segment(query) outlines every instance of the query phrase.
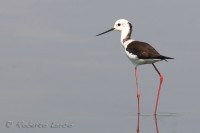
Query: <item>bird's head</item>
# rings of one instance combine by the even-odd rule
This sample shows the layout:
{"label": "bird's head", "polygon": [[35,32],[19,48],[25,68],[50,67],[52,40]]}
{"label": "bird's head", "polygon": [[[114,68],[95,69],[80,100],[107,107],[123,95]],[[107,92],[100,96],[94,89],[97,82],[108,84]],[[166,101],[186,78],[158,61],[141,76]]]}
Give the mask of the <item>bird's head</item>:
{"label": "bird's head", "polygon": [[104,32],[97,35],[95,36],[98,36],[109,32],[114,30],[121,31],[121,32],[124,31],[131,32],[132,28],[132,27],[131,23],[127,22],[129,21],[124,19],[120,19],[116,21],[113,28],[110,29]]}
{"label": "bird's head", "polygon": [[120,31],[129,30],[131,29],[131,25],[127,20],[123,19],[120,19],[116,21],[114,25],[114,30]]}

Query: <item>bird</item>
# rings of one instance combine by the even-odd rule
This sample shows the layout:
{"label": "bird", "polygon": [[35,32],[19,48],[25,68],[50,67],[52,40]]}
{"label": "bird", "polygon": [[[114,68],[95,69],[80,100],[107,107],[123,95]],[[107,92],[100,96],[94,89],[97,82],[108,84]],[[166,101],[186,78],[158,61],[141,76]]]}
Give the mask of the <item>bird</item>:
{"label": "bird", "polygon": [[149,44],[145,42],[131,39],[131,36],[133,28],[132,24],[127,20],[125,19],[118,19],[114,24],[113,28],[110,29],[106,31],[96,35],[97,36],[99,36],[112,31],[117,31],[121,32],[121,38],[120,40],[123,47],[125,51],[126,56],[128,57],[133,64],[134,66],[134,73],[136,80],[137,99],[138,103],[138,114],[140,114],[140,91],[138,81],[138,72],[137,67],[141,65],[147,64],[151,64],[158,74],[160,78],[160,80],[157,93],[155,107],[154,111],[154,115],[158,114],[157,113],[158,103],[160,95],[161,87],[162,87],[163,79],[164,78],[162,74],[158,69],[154,63],[165,60],[166,62],[168,58],[169,59],[175,59],[161,54],[154,48]]}

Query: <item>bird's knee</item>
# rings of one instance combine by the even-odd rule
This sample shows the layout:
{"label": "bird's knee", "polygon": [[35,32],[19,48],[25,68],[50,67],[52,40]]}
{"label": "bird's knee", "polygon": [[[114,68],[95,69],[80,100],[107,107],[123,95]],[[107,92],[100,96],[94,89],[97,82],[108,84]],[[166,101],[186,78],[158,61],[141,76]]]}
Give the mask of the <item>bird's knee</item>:
{"label": "bird's knee", "polygon": [[162,82],[164,78],[162,74],[160,74],[160,79]]}
{"label": "bird's knee", "polygon": [[137,94],[137,98],[140,99],[140,94]]}

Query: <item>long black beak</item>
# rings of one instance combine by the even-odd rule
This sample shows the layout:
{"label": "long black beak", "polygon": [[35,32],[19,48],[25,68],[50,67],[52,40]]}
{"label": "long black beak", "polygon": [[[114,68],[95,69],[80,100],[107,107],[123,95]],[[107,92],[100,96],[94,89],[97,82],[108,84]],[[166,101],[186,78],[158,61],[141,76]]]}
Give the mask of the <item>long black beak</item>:
{"label": "long black beak", "polygon": [[95,36],[100,36],[101,35],[109,32],[114,30],[114,28],[112,28],[104,32],[97,35]]}

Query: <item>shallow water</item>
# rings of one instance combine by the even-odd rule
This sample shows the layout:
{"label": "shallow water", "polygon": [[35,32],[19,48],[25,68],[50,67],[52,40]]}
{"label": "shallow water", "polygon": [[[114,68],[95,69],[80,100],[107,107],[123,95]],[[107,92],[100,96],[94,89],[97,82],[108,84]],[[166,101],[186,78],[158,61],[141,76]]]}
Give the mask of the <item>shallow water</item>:
{"label": "shallow water", "polygon": [[[86,133],[103,133],[101,132],[110,133],[121,133],[123,132],[132,133],[178,133],[199,132],[199,125],[200,119],[198,114],[194,115],[188,113],[184,114],[165,112],[160,112],[159,114],[155,116],[148,113],[143,114],[139,115],[135,114],[117,115],[84,115],[63,117],[63,119],[54,119],[54,122],[54,123],[58,123],[61,124],[68,123],[68,126],[62,127],[63,126],[51,127],[50,122],[52,122],[53,120],[51,119],[45,119],[47,120],[41,119],[32,119],[32,123],[36,123],[39,121],[44,123],[42,124],[46,124],[48,125],[44,128],[40,128],[36,127],[32,128],[22,127],[19,128],[19,126],[13,124],[10,128],[5,127],[1,128],[2,131],[7,132],[11,132],[13,131],[17,133],[20,132],[31,132],[31,133],[36,131],[39,132],[61,132],[59,131],[75,133],[79,132]],[[30,120],[30,118],[26,119],[24,119],[24,124],[27,124]],[[15,124],[20,119],[16,119],[15,121],[14,119]],[[4,123],[5,125],[5,120]]]}
{"label": "shallow water", "polygon": [[[90,69],[91,73],[87,73],[87,67],[80,67],[77,65],[71,66],[67,63],[59,62],[56,60],[44,60],[40,62],[37,60],[31,60],[33,61],[23,59],[18,61],[12,60],[8,60],[4,61],[0,71],[3,76],[1,78],[1,92],[0,97],[1,111],[0,130],[3,132],[13,132],[17,133],[26,132],[62,132],[68,132],[75,133],[79,132],[86,133],[120,133],[124,132],[129,133],[180,133],[197,132],[200,130],[199,123],[200,123],[199,106],[192,104],[194,100],[198,100],[198,89],[192,96],[187,95],[192,91],[186,88],[174,87],[182,84],[168,84],[172,82],[170,78],[165,82],[161,92],[157,116],[154,118],[153,111],[156,93],[156,89],[145,89],[148,88],[157,88],[157,86],[149,86],[156,84],[157,75],[155,75],[155,80],[150,80],[153,82],[146,82],[146,84],[142,84],[146,78],[141,71],[141,76],[145,79],[140,79],[141,83],[141,115],[137,116],[137,99],[135,95],[135,86],[132,80],[126,80],[120,83],[110,80],[118,73],[122,74],[121,78],[125,77],[129,73],[120,72],[114,69],[105,68],[103,73],[96,72],[96,69]],[[107,75],[106,78],[104,72],[113,73],[113,75]],[[36,124],[37,127],[30,127],[30,123]],[[38,124],[42,124],[46,127],[37,126]],[[144,71],[149,67],[143,67]],[[123,87],[124,83],[126,83],[126,87]],[[10,127],[6,126],[11,123]],[[84,78],[86,74],[88,78]],[[12,85],[8,83],[12,81]],[[73,70],[77,71],[75,74]],[[149,75],[148,78],[153,76]]]}
{"label": "shallow water", "polygon": [[146,114],[137,115],[119,116],[111,116],[105,117],[105,116],[84,120],[77,122],[77,127],[80,123],[80,127],[81,128],[77,129],[75,124],[73,129],[76,133],[76,131],[93,132],[99,133],[102,132],[112,132],[119,133],[123,132],[138,133],[178,133],[199,132],[199,120],[200,120],[198,116],[193,116],[190,114],[184,114],[172,113],[162,112],[164,113],[160,113],[155,117],[154,115]]}

